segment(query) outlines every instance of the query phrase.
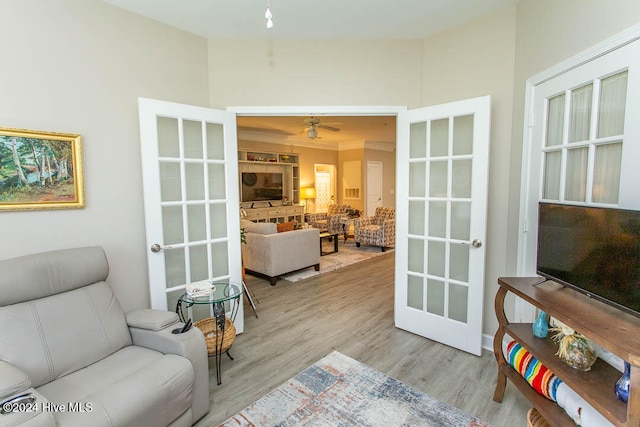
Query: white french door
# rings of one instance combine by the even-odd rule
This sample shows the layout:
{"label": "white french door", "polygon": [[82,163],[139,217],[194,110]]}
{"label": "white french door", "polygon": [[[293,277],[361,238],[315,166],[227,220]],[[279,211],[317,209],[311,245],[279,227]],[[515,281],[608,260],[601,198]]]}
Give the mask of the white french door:
{"label": "white french door", "polygon": [[375,213],[377,207],[383,206],[382,195],[383,189],[383,177],[382,170],[383,166],[382,162],[372,161],[367,161],[367,176],[366,180],[367,184],[366,189],[366,210],[365,214],[372,217]]}
{"label": "white french door", "polygon": [[483,97],[403,112],[398,115],[396,260],[395,293],[395,323],[397,327],[477,355],[481,355],[484,283],[490,116],[490,97]]}
{"label": "white french door", "polygon": [[[241,282],[240,240],[236,125],[235,114],[230,112],[141,98],[139,105],[145,216],[148,256],[149,285],[152,308],[173,310],[186,284],[208,279]],[[243,331],[243,304],[240,300],[240,309],[234,322],[239,333]],[[194,313],[194,317],[201,317],[207,313]],[[203,306],[193,310],[204,310]]]}

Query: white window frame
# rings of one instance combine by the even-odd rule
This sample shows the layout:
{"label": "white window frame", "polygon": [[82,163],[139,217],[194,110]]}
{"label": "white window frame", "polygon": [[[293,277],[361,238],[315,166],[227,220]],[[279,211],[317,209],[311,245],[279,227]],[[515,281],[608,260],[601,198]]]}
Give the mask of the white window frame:
{"label": "white window frame", "polygon": [[[531,254],[532,240],[536,239],[535,232],[530,232],[537,229],[535,225],[537,218],[532,217],[532,206],[536,206],[541,197],[543,170],[539,172],[540,179],[533,183],[533,177],[538,175],[531,172],[532,156],[539,156],[539,148],[533,145],[539,142],[532,139],[534,126],[545,126],[546,117],[533,118],[536,89],[541,84],[560,78],[565,74],[596,59],[604,57],[609,54],[640,39],[640,25],[636,25],[610,39],[596,45],[573,57],[527,80],[526,85],[524,124],[523,129],[523,143],[518,240],[517,275],[522,276],[535,276],[535,256]],[[535,308],[521,299],[516,299],[515,312],[515,321],[521,322],[532,321],[535,317]],[[640,199],[634,195],[630,198],[621,194],[618,206],[631,209],[640,209]],[[625,136],[629,133],[636,135],[640,134],[640,123],[636,120],[627,120],[625,124]],[[626,117],[640,117],[640,107],[635,102],[630,106],[628,102]],[[625,175],[624,166],[621,175],[621,187],[632,180],[637,180],[635,173]],[[629,80],[627,90],[627,98],[631,97],[637,87]],[[537,191],[531,191],[535,186],[539,186]],[[544,161],[539,164],[544,169]],[[592,76],[596,79],[602,76]],[[631,139],[631,143],[638,142]]]}

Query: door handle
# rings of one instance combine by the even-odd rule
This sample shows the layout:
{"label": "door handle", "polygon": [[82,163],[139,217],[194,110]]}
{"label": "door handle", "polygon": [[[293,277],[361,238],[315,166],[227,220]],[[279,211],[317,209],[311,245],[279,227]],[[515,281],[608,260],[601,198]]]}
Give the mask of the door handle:
{"label": "door handle", "polygon": [[482,245],[482,241],[478,239],[474,239],[471,243],[471,247],[472,246],[476,248],[480,248]]}
{"label": "door handle", "polygon": [[152,253],[157,253],[163,250],[164,249],[172,249],[173,247],[169,245],[163,246],[159,245],[161,244],[154,243],[156,244],[151,245],[150,249]]}

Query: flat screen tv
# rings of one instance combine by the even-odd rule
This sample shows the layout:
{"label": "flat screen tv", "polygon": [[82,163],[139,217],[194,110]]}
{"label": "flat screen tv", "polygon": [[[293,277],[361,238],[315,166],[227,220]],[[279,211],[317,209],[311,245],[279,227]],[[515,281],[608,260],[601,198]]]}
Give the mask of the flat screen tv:
{"label": "flat screen tv", "polygon": [[537,272],[544,277],[577,290],[593,298],[614,306],[640,318],[640,211],[593,207],[577,206],[540,202],[539,207]]}
{"label": "flat screen tv", "polygon": [[283,199],[283,173],[248,172],[241,172],[241,202],[267,201],[279,201]]}

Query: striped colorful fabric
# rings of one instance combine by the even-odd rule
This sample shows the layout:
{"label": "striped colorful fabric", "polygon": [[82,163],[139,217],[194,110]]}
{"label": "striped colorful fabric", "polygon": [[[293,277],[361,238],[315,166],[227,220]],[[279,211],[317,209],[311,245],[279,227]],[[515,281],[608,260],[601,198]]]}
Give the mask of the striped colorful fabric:
{"label": "striped colorful fabric", "polygon": [[563,382],[520,344],[514,340],[509,343],[507,347],[507,359],[512,367],[521,374],[526,381],[539,393],[552,401],[556,401],[556,393],[558,386]]}

